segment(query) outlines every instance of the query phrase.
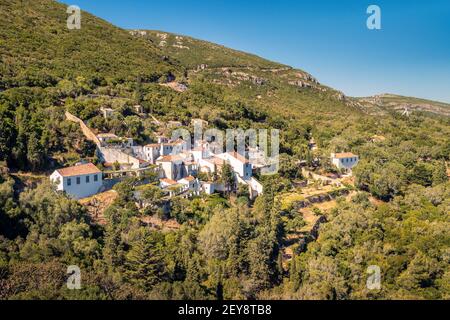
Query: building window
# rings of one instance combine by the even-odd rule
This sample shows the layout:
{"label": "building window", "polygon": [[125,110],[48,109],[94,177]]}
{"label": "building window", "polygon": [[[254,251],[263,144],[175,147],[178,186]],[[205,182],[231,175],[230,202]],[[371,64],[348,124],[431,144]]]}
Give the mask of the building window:
{"label": "building window", "polygon": [[97,182],[98,180],[98,175],[94,175],[94,182]]}
{"label": "building window", "polygon": [[90,177],[88,176],[86,176],[86,183],[90,183]]}
{"label": "building window", "polygon": [[78,177],[76,179],[76,184],[79,185],[81,184],[81,179],[82,178]]}
{"label": "building window", "polygon": [[70,186],[72,185],[72,181],[71,178],[68,178],[67,181],[67,185]]}

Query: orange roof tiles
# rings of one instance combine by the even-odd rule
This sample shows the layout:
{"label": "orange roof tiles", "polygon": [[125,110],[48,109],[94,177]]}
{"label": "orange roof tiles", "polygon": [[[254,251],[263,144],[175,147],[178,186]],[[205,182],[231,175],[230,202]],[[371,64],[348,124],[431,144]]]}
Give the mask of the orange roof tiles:
{"label": "orange roof tiles", "polygon": [[148,144],[144,147],[153,148],[160,148],[161,144],[155,143],[151,143],[153,144]]}
{"label": "orange roof tiles", "polygon": [[62,176],[65,177],[79,176],[83,175],[96,174],[101,173],[101,172],[94,164],[90,163],[88,164],[71,167],[60,169],[56,171]]}
{"label": "orange roof tiles", "polygon": [[334,157],[334,158],[338,159],[353,158],[358,156],[352,153],[336,153]]}
{"label": "orange roof tiles", "polygon": [[165,179],[160,179],[160,181],[170,185],[176,185],[177,183],[177,182],[171,179],[169,179],[163,178]]}
{"label": "orange roof tiles", "polygon": [[184,159],[177,155],[167,155],[169,156],[164,156],[157,160],[157,162],[170,162],[181,161]]}

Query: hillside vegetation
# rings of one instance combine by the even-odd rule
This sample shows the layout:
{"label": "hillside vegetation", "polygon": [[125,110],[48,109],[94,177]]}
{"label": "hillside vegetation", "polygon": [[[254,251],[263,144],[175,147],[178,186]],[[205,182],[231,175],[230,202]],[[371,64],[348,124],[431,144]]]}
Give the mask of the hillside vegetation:
{"label": "hillside vegetation", "polygon": [[364,104],[371,104],[371,105],[383,108],[388,111],[404,112],[406,107],[410,112],[418,111],[430,114],[435,114],[450,117],[450,104],[418,98],[401,96],[392,94],[384,94],[373,97],[364,98],[360,98],[359,101]]}
{"label": "hillside vegetation", "polygon": [[169,56],[179,61],[185,66],[191,69],[195,69],[203,64],[213,68],[228,67],[249,67],[270,69],[281,68],[290,68],[280,64],[266,60],[257,56],[251,54],[230,49],[223,46],[208,42],[195,39],[187,36],[174,34],[160,31],[142,30],[134,30],[129,32],[139,37],[147,40],[154,46],[158,47],[162,50]]}
{"label": "hillside vegetation", "polygon": [[0,89],[22,86],[37,86],[41,87],[54,86],[62,79],[73,79],[82,74],[91,81],[98,84],[106,81],[122,81],[126,79],[135,79],[139,75],[146,79],[155,81],[171,72],[181,71],[180,67],[163,60],[163,56],[159,48],[148,42],[133,38],[129,33],[85,12],[82,13],[82,28],[78,30],[69,30],[66,25],[68,14],[66,13],[67,7],[54,1],[40,0],[24,2],[20,0],[9,0],[0,2],[0,8],[2,15],[0,22],[0,68],[1,72]]}

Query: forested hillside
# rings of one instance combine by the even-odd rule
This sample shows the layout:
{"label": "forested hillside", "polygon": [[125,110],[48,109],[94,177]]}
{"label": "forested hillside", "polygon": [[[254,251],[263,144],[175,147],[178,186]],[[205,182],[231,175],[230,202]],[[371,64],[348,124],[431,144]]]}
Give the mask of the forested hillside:
{"label": "forested hillside", "polygon": [[66,7],[54,1],[39,0],[26,3],[20,0],[2,1],[0,7],[2,12],[0,41],[1,69],[0,89],[22,86],[39,87],[48,87],[55,86],[63,79],[73,79],[81,75],[96,85],[111,81],[118,82],[135,78],[140,74],[144,79],[155,81],[171,72],[181,71],[180,67],[175,66],[169,61],[164,61],[161,51],[147,42],[134,39],[129,33],[87,13],[83,12],[83,27],[79,30],[69,30],[66,25],[67,18]]}
{"label": "forested hillside", "polygon": [[[368,108],[334,89],[324,86],[310,74],[247,54],[202,41],[161,32],[123,30],[84,12],[81,30],[67,30],[66,6],[51,0],[22,1],[8,0],[0,3],[0,249],[0,299],[449,299],[450,189],[447,170],[450,159],[450,118],[430,116],[426,113],[414,112],[408,117],[378,105]],[[91,142],[87,141],[76,124],[66,121],[63,113],[70,110],[96,132],[111,132],[142,144],[155,142],[155,125],[151,118],[142,118],[132,107],[137,104],[161,121],[176,120],[189,130],[192,118],[201,118],[217,129],[248,128],[280,129],[281,159],[279,174],[267,177],[258,177],[264,185],[264,195],[252,201],[244,189],[228,194],[172,199],[170,214],[163,213],[159,189],[151,185],[142,191],[139,179],[128,179],[114,186],[118,196],[104,213],[105,224],[98,224],[86,207],[53,190],[46,177],[54,170],[87,159],[102,167]],[[354,179],[344,185],[347,197],[331,190],[334,199],[332,208],[312,208],[313,215],[322,222],[315,237],[304,231],[307,222],[291,198],[303,203],[303,182],[310,177],[303,175],[301,165],[314,174],[337,174],[330,162],[331,152],[351,152],[359,155],[361,160],[354,172]],[[82,270],[83,290],[67,290],[67,265],[78,265]],[[377,264],[383,272],[382,290],[368,291],[366,268]],[[150,218],[173,222],[179,227],[169,231],[148,224]],[[154,206],[141,210],[136,206],[135,191],[141,191]],[[104,119],[100,107],[113,108],[116,118]],[[173,82],[185,84],[186,90],[177,91],[165,85]],[[309,188],[318,194],[326,188],[315,181]],[[316,150],[310,149],[311,138],[318,145]],[[286,258],[287,247],[293,252]]]}

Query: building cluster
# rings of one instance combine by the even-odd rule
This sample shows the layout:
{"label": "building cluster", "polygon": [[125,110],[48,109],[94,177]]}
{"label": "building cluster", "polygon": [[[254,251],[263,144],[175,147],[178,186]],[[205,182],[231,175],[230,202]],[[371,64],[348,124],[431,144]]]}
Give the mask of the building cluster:
{"label": "building cluster", "polygon": [[[237,189],[239,185],[247,186],[251,199],[263,193],[263,187],[260,182],[256,180],[253,174],[255,169],[260,168],[257,164],[253,165],[245,156],[236,152],[214,153],[211,145],[206,141],[195,142],[192,147],[187,147],[191,145],[181,139],[173,140],[161,135],[157,137],[157,142],[143,146],[136,145],[132,138],[125,138],[109,133],[96,134],[97,148],[97,155],[106,168],[111,168],[106,173],[119,170],[121,172],[145,170],[150,167],[156,167],[159,175],[159,186],[171,196],[184,195],[197,195],[201,193],[211,194],[225,191],[229,189]],[[55,171],[50,178],[58,185],[58,190],[64,191],[73,198],[78,199],[91,196],[102,191],[102,173],[92,164],[84,164],[77,166]],[[222,170],[228,164],[234,177],[234,185],[226,186],[220,179]],[[181,126],[180,122],[173,121],[165,125],[175,128]]]}
{"label": "building cluster", "polygon": [[[159,134],[155,143],[142,146],[137,144],[130,138],[125,138],[109,133],[94,134],[81,120],[70,114],[65,114],[69,119],[79,123],[85,136],[97,144],[97,154],[107,170],[102,172],[93,164],[83,164],[55,171],[50,178],[57,186],[58,190],[63,191],[73,198],[78,199],[89,197],[105,190],[104,176],[117,173],[121,176],[131,172],[140,172],[152,168],[158,175],[160,188],[165,191],[168,196],[183,196],[187,197],[203,193],[210,194],[236,189],[241,185],[247,187],[251,198],[255,198],[263,193],[263,186],[254,176],[254,172],[265,167],[261,151],[248,148],[246,155],[235,152],[216,152],[217,148],[210,142],[203,140],[195,141],[193,145],[181,139],[173,140]],[[360,158],[352,153],[333,153],[330,160],[338,169],[349,172],[358,164]],[[221,178],[225,165],[229,167],[232,176],[233,184],[228,179],[225,184]],[[177,121],[170,121],[163,126],[170,128],[177,128],[183,125]],[[106,116],[107,110],[102,109]],[[193,122],[198,121],[202,121],[194,118]],[[163,124],[154,119],[159,125]],[[313,141],[309,144],[315,145]]]}

